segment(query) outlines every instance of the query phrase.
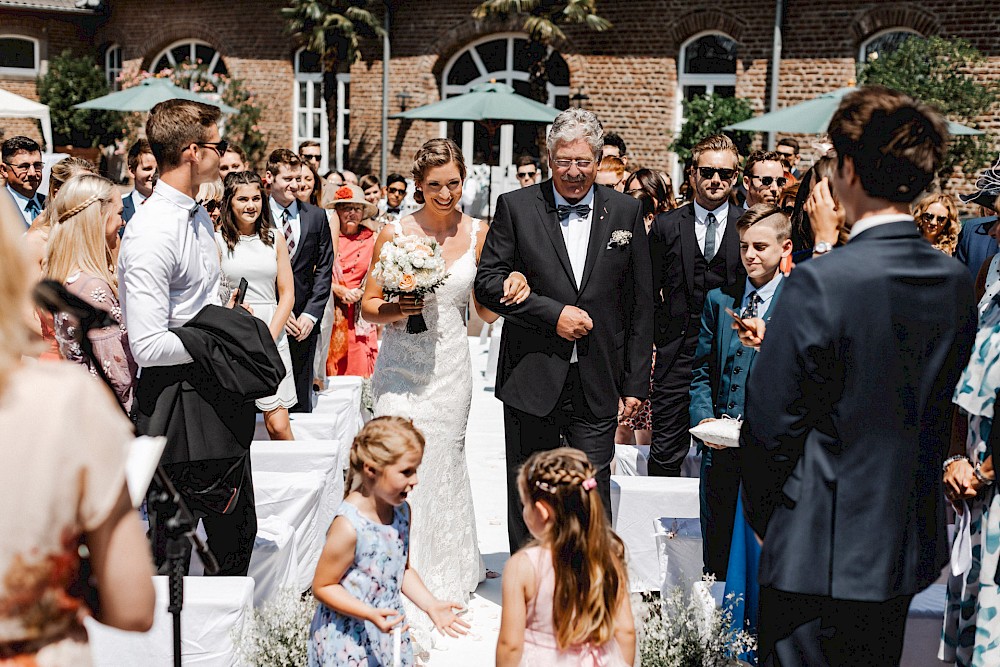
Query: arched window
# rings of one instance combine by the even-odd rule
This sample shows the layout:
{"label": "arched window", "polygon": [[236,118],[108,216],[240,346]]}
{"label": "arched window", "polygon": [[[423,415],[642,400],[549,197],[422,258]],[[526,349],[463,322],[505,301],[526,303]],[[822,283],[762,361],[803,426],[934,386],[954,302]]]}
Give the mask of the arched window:
{"label": "arched window", "polygon": [[[155,73],[168,69],[175,69],[183,63],[204,65],[206,71],[209,76],[228,75],[228,71],[222,57],[215,48],[204,42],[193,40],[185,40],[173,44],[159,54],[153,61],[151,71]],[[193,89],[197,82],[193,79],[191,85]]]}
{"label": "arched window", "polygon": [[[319,55],[301,48],[294,56],[295,92],[293,103],[294,109],[294,144],[296,149],[301,142],[309,140],[317,141],[321,145],[322,153],[321,170],[325,172],[328,168],[328,157],[329,138],[327,112],[322,88],[323,82],[322,65]],[[341,159],[337,161],[338,168],[342,169],[342,151],[338,151]],[[338,131],[338,139],[342,138]]]}
{"label": "arched window", "polygon": [[904,42],[913,37],[922,37],[919,33],[911,29],[903,27],[896,27],[876,33],[863,42],[860,48],[858,57],[860,63],[865,63],[888,55],[894,51]]}
{"label": "arched window", "polygon": [[39,44],[37,39],[16,35],[0,35],[0,74],[35,76],[39,73]]}
{"label": "arched window", "polygon": [[105,72],[109,87],[113,91],[120,90],[120,82],[118,79],[122,71],[122,48],[116,44],[112,44],[105,52]]}
{"label": "arched window", "polygon": [[[561,110],[570,107],[570,73],[568,65],[561,55],[549,47],[533,45],[523,34],[494,34],[474,42],[453,56],[447,63],[442,74],[441,87],[443,99],[466,93],[475,85],[494,81],[511,86],[518,94],[531,97],[530,71],[542,54],[547,80],[547,104]],[[507,131],[495,132],[491,148],[489,133],[480,123],[448,123],[447,133],[462,146],[467,162],[485,163],[492,156],[492,164],[509,164],[514,156],[528,154],[538,157],[536,141],[537,126],[526,124],[514,124],[512,135]]]}
{"label": "arched window", "polygon": [[695,36],[682,45],[678,59],[678,99],[689,100],[700,95],[715,94],[725,97],[734,97],[736,90],[737,56],[737,43],[732,38],[720,33],[708,33]]}

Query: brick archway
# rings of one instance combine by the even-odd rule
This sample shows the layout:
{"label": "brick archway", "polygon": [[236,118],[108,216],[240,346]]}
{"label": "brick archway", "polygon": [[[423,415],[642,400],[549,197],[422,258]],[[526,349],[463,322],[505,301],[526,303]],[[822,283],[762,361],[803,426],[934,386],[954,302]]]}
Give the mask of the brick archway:
{"label": "brick archway", "polygon": [[[147,45],[139,55],[143,69],[147,70],[155,64],[151,61],[168,46],[178,41],[193,40],[202,41],[216,49],[222,59],[228,63],[228,59],[236,52],[226,39],[208,29],[203,23],[186,20],[169,20],[157,25],[156,37],[141,42]],[[136,43],[133,37],[128,43]]]}
{"label": "brick archway", "polygon": [[722,11],[711,9],[695,10],[676,18],[666,35],[668,43],[672,44],[672,49],[676,50],[687,40],[697,34],[707,32],[720,32],[726,34],[739,44],[743,43],[744,35],[746,31],[746,23],[742,19]]}
{"label": "brick archway", "polygon": [[934,15],[922,8],[914,6],[908,3],[895,3],[877,7],[865,12],[856,18],[851,27],[856,46],[860,46],[865,40],[881,31],[896,28],[908,28],[925,37],[942,33],[941,24]]}

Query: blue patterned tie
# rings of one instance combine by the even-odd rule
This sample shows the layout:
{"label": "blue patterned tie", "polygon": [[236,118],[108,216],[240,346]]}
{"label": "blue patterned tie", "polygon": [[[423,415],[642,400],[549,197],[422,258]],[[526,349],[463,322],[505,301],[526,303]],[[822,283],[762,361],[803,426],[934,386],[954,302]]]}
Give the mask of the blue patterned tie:
{"label": "blue patterned tie", "polygon": [[755,318],[758,317],[758,305],[762,300],[757,291],[755,290],[748,295],[748,302],[741,315],[741,319]]}

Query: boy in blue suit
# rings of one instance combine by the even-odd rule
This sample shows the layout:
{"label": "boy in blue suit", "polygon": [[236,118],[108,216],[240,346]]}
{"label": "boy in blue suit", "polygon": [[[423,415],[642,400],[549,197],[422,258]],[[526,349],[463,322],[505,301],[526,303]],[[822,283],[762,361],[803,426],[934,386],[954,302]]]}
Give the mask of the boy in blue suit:
{"label": "boy in blue suit", "polygon": [[[726,309],[730,309],[744,317],[758,317],[769,320],[781,289],[783,276],[779,270],[780,261],[792,253],[790,220],[777,208],[766,203],[752,206],[737,222],[742,263],[747,275],[731,287],[717,288],[708,293],[702,315],[691,388],[690,418],[692,426],[724,417],[742,418],[745,401],[746,381],[756,354],[754,349],[742,346]],[[740,451],[705,441],[702,451],[700,498],[705,573],[714,573],[719,580],[726,578],[741,478]]]}

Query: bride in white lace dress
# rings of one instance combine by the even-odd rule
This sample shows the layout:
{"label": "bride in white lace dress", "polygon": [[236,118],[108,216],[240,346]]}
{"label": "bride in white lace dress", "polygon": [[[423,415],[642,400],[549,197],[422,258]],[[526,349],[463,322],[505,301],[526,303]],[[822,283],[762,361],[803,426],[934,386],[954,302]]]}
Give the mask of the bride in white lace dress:
{"label": "bride in white lace dress", "polygon": [[[408,498],[412,511],[409,559],[435,597],[465,604],[486,574],[478,545],[472,497],[465,452],[465,437],[472,396],[472,376],[465,317],[470,300],[480,252],[489,227],[457,210],[467,169],[458,146],[450,138],[427,141],[414,158],[413,177],[425,207],[383,229],[376,242],[373,261],[377,261],[383,243],[400,234],[432,237],[439,241],[449,274],[437,291],[421,299],[406,297],[388,302],[374,281],[368,281],[363,299],[363,316],[369,322],[386,325],[372,381],[375,416],[396,415],[410,418],[425,436],[426,446],[418,474],[419,483]],[[430,620],[413,605],[407,605],[407,619],[418,641],[431,629]],[[522,302],[530,292],[522,274],[514,273],[508,280],[506,293],[512,302]],[[428,331],[418,334],[406,333],[407,316],[422,312]],[[478,315],[488,323],[498,316],[473,301]]]}

